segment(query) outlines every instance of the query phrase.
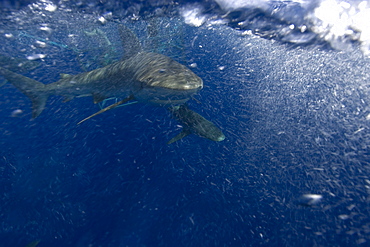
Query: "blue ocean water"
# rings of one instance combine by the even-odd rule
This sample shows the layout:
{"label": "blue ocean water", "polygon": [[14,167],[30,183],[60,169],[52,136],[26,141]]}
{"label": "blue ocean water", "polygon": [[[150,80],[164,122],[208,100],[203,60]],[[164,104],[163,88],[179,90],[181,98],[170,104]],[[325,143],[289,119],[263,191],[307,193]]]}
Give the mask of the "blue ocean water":
{"label": "blue ocean water", "polygon": [[136,33],[146,49],[164,54],[187,66],[204,80],[204,87],[188,106],[220,127],[227,138],[221,142],[214,142],[192,134],[171,145],[165,144],[183,128],[165,108],[144,104],[135,104],[111,110],[78,125],[79,121],[99,110],[90,97],[77,98],[65,103],[60,95],[49,98],[46,108],[38,118],[31,120],[31,101],[8,82],[1,87],[0,192],[0,246],[285,246],[367,246],[370,240],[369,195],[370,191],[369,66],[366,18],[370,3],[365,1],[178,1],[125,1],[43,1],[2,2],[1,7],[1,55],[9,58],[0,66],[10,66],[9,57],[19,58],[24,67],[13,67],[16,72],[44,83],[56,82],[62,73],[75,74],[101,67],[118,60],[124,53],[118,33],[118,25],[123,22]]}

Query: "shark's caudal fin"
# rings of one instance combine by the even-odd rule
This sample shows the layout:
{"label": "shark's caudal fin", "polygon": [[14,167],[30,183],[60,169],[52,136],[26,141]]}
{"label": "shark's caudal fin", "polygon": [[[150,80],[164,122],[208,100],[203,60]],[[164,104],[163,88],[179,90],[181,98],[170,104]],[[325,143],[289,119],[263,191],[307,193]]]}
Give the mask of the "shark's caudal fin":
{"label": "shark's caudal fin", "polygon": [[47,100],[48,96],[45,89],[45,85],[42,83],[32,79],[10,71],[4,68],[0,67],[0,75],[4,77],[18,89],[23,93],[29,97],[32,102],[33,109],[32,110],[32,117],[35,118],[40,115],[44,108]]}

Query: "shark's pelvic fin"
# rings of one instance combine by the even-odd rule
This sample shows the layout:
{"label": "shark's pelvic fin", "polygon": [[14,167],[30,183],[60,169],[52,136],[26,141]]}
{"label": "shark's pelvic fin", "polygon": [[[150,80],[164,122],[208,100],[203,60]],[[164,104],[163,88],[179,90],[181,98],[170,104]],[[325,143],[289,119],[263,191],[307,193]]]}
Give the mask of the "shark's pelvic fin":
{"label": "shark's pelvic fin", "polygon": [[116,107],[129,101],[134,99],[133,95],[130,95],[130,96],[120,101],[105,108],[104,108],[88,117],[84,119],[77,123],[77,125],[78,125],[95,116],[107,111]]}
{"label": "shark's pelvic fin", "polygon": [[97,93],[93,93],[93,98],[94,104],[99,103],[105,100],[107,97],[101,94]]}
{"label": "shark's pelvic fin", "polygon": [[141,52],[142,52],[142,47],[140,42],[138,38],[132,30],[131,30],[127,27],[123,25],[119,25],[119,32],[122,43],[122,44],[124,51],[124,55],[121,60],[124,60],[130,58]]}
{"label": "shark's pelvic fin", "polygon": [[32,79],[10,71],[4,68],[0,67],[0,75],[4,76],[4,77],[24,94],[29,97],[32,103],[32,117],[35,118],[40,115],[45,107],[46,102],[49,95],[47,94],[45,88],[47,86],[42,83]]}
{"label": "shark's pelvic fin", "polygon": [[185,137],[190,134],[192,133],[189,130],[185,129],[184,130],[169,141],[166,143],[169,144],[173,143]]}

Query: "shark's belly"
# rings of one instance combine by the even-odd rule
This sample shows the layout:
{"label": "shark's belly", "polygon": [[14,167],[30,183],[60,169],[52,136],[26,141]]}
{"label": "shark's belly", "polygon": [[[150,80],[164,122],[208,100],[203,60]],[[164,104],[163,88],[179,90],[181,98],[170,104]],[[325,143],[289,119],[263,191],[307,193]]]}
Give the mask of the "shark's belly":
{"label": "shark's belly", "polygon": [[135,99],[144,103],[149,103],[159,105],[179,105],[183,104],[189,100],[194,94],[198,92],[198,90],[175,90],[163,88],[159,88],[155,87],[156,88],[145,88],[141,90],[134,95]]}

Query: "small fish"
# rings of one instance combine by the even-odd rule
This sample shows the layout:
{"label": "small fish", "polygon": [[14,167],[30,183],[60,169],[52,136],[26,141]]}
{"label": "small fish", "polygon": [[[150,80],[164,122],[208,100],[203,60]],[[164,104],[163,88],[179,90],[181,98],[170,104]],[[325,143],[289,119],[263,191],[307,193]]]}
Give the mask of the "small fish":
{"label": "small fish", "polygon": [[318,194],[305,194],[301,196],[300,197],[298,200],[298,204],[302,206],[311,207],[316,205],[322,200],[323,196]]}

